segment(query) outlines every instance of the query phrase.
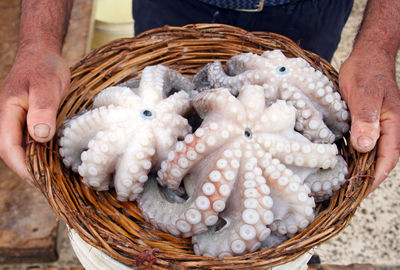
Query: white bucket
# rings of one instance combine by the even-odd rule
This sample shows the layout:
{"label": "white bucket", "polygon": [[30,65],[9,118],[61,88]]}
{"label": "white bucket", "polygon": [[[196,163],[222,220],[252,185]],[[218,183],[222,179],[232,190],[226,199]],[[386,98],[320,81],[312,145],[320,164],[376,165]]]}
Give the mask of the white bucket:
{"label": "white bucket", "polygon": [[95,6],[94,25],[94,29],[91,44],[91,49],[96,48],[109,42],[115,39],[127,37],[133,37],[134,33],[134,22],[131,14],[132,8],[132,0],[97,0]]}
{"label": "white bucket", "polygon": [[[127,266],[113,259],[101,251],[92,246],[87,243],[73,230],[69,230],[69,236],[73,249],[75,252],[83,267],[87,270],[132,270],[133,268]],[[307,270],[308,268],[307,263],[312,256],[313,252],[311,251],[307,252],[295,260],[291,262],[268,269],[270,270]]]}

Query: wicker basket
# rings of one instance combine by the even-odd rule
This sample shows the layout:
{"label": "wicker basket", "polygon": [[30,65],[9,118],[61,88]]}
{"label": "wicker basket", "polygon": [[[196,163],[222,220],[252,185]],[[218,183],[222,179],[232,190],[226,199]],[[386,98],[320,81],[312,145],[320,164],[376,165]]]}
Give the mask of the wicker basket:
{"label": "wicker basket", "polygon": [[[27,136],[27,157],[28,167],[38,186],[57,215],[79,234],[85,241],[118,261],[130,266],[139,265],[156,269],[264,269],[291,261],[340,232],[349,222],[359,204],[367,195],[373,179],[374,152],[367,154],[359,154],[348,144],[349,140],[343,139],[338,146],[349,166],[349,182],[328,202],[318,205],[322,210],[308,228],[287,241],[275,247],[241,256],[220,259],[193,255],[190,239],[181,239],[155,229],[143,219],[136,203],[116,201],[115,191],[105,192],[97,192],[86,187],[80,180],[78,175],[64,167],[58,153],[58,144],[56,138],[46,144],[35,143]],[[302,57],[314,67],[321,71],[337,85],[337,73],[330,64],[313,53],[303,50],[291,40],[276,34],[260,32],[251,33],[235,27],[217,24],[196,24],[183,27],[166,27],[150,30],[134,38],[117,40],[93,51],[73,67],[70,89],[59,110],[57,121],[57,128],[61,127],[63,120],[86,108],[90,108],[92,98],[104,88],[121,83],[137,76],[146,65],[164,64],[186,75],[193,75],[206,63],[218,60],[224,62],[234,55],[246,52],[261,54],[264,50],[279,49],[288,57]],[[156,258],[153,264],[150,259],[149,252],[151,250]]]}

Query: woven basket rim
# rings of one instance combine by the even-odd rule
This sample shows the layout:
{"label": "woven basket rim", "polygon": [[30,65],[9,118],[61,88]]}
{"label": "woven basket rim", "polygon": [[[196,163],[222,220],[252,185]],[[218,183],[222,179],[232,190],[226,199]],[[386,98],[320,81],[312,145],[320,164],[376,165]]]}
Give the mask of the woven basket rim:
{"label": "woven basket rim", "polygon": [[[150,250],[156,251],[156,261],[150,266],[154,269],[190,269],[194,268],[211,269],[264,269],[294,260],[312,248],[337,234],[346,227],[361,202],[368,194],[373,181],[375,151],[365,154],[359,153],[352,148],[347,135],[338,145],[349,166],[349,182],[336,193],[328,203],[320,204],[322,211],[308,228],[282,244],[272,248],[230,258],[223,259],[193,255],[187,239],[180,239],[155,230],[143,220],[136,204],[116,201],[114,192],[96,192],[87,188],[79,181],[79,177],[64,167],[58,153],[58,143],[56,137],[47,144],[35,143],[27,134],[25,138],[27,147],[26,156],[28,167],[36,185],[44,195],[55,213],[73,229],[88,243],[115,259],[128,265],[135,265],[143,252]],[[338,73],[328,62],[317,55],[302,49],[294,42],[283,36],[272,33],[260,32],[251,33],[236,27],[219,24],[193,24],[182,27],[167,26],[150,30],[135,37],[116,40],[94,50],[71,68],[71,85],[68,93],[60,106],[57,121],[57,130],[61,127],[63,120],[85,108],[90,107],[92,98],[104,88],[123,82],[137,76],[146,65],[161,63],[176,69],[186,75],[191,75],[205,63],[215,60],[225,61],[231,56],[240,52],[250,52],[259,53],[267,49],[279,48],[288,56],[302,57],[315,68],[321,71],[337,86],[338,82]],[[149,266],[150,262],[143,260],[143,266]]]}

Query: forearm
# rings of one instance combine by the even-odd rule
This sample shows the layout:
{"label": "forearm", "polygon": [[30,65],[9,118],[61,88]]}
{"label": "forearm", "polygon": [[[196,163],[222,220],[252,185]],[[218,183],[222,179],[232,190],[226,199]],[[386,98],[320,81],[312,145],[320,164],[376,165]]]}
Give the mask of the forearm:
{"label": "forearm", "polygon": [[21,7],[20,38],[20,47],[28,46],[33,44],[43,46],[47,49],[52,50],[59,53],[61,50],[63,42],[68,26],[70,14],[73,0],[21,0]]}
{"label": "forearm", "polygon": [[400,0],[369,0],[365,12],[363,21],[354,46],[354,51],[372,48],[377,48],[382,49],[389,55],[394,58],[397,52],[400,42]]}

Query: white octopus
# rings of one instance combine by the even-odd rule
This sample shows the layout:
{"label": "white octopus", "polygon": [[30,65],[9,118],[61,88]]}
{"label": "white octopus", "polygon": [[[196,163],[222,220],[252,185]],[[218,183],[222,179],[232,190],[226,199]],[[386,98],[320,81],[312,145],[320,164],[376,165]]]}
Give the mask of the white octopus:
{"label": "white octopus", "polygon": [[220,87],[229,87],[235,96],[244,84],[254,84],[262,86],[265,91],[265,98],[268,104],[279,99],[285,100],[297,109],[295,129],[313,142],[332,143],[349,130],[349,113],[346,105],[330,80],[321,72],[316,70],[302,58],[288,58],[279,50],[264,52],[261,56],[253,53],[245,53],[232,57],[226,64],[225,71],[219,61],[206,65],[194,78],[194,83],[198,89],[208,89]]}
{"label": "white octopus", "polygon": [[227,88],[206,90],[193,97],[192,104],[199,114],[204,119],[200,127],[192,134],[188,134],[183,141],[177,143],[175,149],[168,154],[168,160],[161,163],[158,180],[163,185],[174,190],[178,189],[182,180],[188,197],[186,200],[175,195],[169,195],[157,186],[156,181],[148,181],[138,203],[145,218],[158,228],[177,236],[192,237],[195,254],[207,256],[221,257],[238,255],[258,250],[271,233],[279,235],[292,235],[306,228],[314,217],[314,199],[310,197],[311,191],[303,181],[311,174],[318,174],[319,169],[335,171],[341,161],[336,145],[313,143],[294,129],[296,120],[296,109],[285,101],[278,100],[267,107],[264,97],[265,87],[254,85],[243,85],[236,99]]}
{"label": "white octopus", "polygon": [[[64,164],[80,174],[84,183],[98,190],[106,190],[113,184],[119,200],[134,200],[143,191],[143,184],[147,181],[149,172],[153,167],[157,168],[162,160],[167,159],[167,154],[174,145],[179,137],[183,137],[192,130],[188,122],[182,115],[190,109],[190,98],[187,92],[193,90],[193,84],[179,73],[164,66],[160,65],[146,67],[142,73],[139,87],[135,89],[119,86],[107,88],[98,94],[93,101],[92,109],[67,121],[61,131],[60,146],[60,151]],[[178,91],[168,96],[171,89]]]}

